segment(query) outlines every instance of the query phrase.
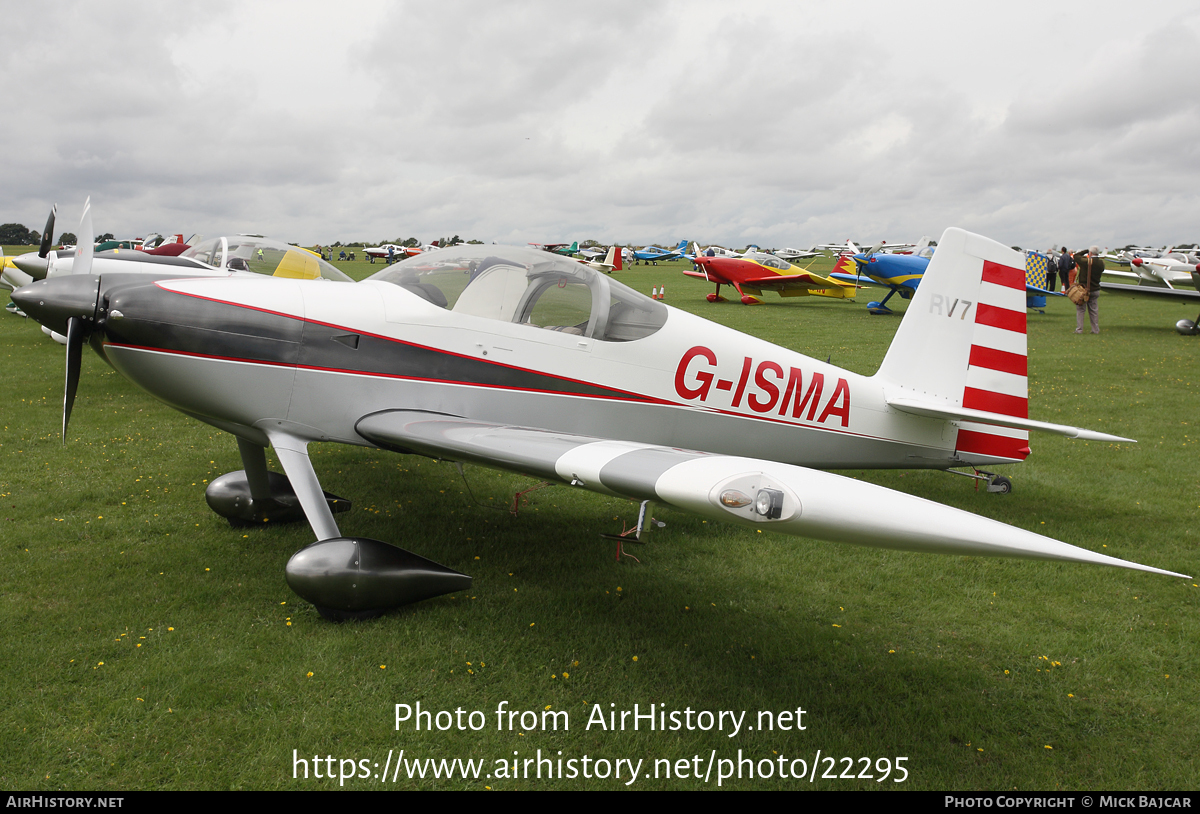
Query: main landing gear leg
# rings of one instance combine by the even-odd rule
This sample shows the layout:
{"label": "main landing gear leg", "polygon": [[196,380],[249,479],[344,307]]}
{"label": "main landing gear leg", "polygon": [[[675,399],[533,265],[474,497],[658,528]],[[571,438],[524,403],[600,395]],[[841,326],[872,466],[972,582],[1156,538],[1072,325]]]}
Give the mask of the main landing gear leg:
{"label": "main landing gear leg", "polygon": [[288,585],[300,596],[313,604],[324,617],[332,621],[371,618],[397,606],[471,588],[471,577],[379,540],[341,536],[308,455],[306,441],[283,433],[267,433],[318,541],[292,555],[285,569]]}
{"label": "main landing gear leg", "polygon": [[[286,476],[267,469],[264,447],[238,437],[238,446],[244,469],[224,475],[214,480],[206,490],[205,497],[211,509],[226,518],[234,528],[269,522],[286,523],[304,521],[306,516],[292,484]],[[350,509],[350,501],[328,493],[322,493],[332,514]]]}
{"label": "main landing gear leg", "polygon": [[886,302],[894,295],[896,294],[899,289],[893,288],[885,297],[882,301],[876,302],[868,302],[868,312],[874,315],[888,315],[894,313],[891,309],[886,306]]}
{"label": "main landing gear leg", "polygon": [[1004,476],[976,469],[969,473],[947,468],[947,473],[960,475],[975,479],[977,489],[980,481],[986,481],[986,491],[990,493],[1007,494],[1011,493],[1013,488],[1011,480]]}

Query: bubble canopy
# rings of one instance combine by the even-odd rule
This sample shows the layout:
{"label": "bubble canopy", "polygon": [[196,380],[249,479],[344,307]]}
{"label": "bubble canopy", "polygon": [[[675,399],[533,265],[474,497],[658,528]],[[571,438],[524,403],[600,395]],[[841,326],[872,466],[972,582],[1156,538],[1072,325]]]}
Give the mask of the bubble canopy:
{"label": "bubble canopy", "polygon": [[298,279],[322,279],[346,282],[353,282],[351,278],[309,251],[275,240],[259,236],[235,235],[209,239],[202,242],[182,253],[181,257],[187,257],[217,268],[226,268],[232,271],[251,272],[278,277]]}
{"label": "bubble canopy", "polygon": [[519,247],[465,244],[424,253],[399,262],[367,279],[397,285],[435,305],[456,313],[525,325],[611,342],[632,341],[651,335],[665,324],[668,312],[664,305],[577,261],[547,252]]}

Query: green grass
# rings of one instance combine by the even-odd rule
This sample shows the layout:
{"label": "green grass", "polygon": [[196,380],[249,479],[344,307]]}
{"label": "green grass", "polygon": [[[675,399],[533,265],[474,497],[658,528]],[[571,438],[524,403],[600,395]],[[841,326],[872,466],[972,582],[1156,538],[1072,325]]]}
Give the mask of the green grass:
{"label": "green grass", "polygon": [[[816,781],[731,779],[732,788],[1193,789],[1197,784],[1198,590],[1193,582],[1083,565],[905,554],[759,534],[665,511],[667,526],[621,563],[601,532],[619,531],[637,509],[628,502],[556,487],[534,492],[516,518],[502,510],[532,479],[470,467],[465,472],[478,507],[451,464],[329,444],[312,447],[324,488],[355,501],[339,522],[344,533],[387,540],[474,575],[475,590],[415,605],[363,624],[329,625],[285,587],[283,565],[312,535],[306,525],[233,530],[203,503],[205,482],[240,465],[233,439],[155,402],[87,353],[67,446],[59,438],[63,351],[30,322],[6,315],[0,319],[4,414],[0,464],[0,784],[7,789],[336,788],[337,780],[292,780],[293,754],[385,762],[390,749],[415,757],[499,760],[537,756],[645,759],[637,788],[715,788],[716,781],[653,778],[654,759],[719,758],[822,759]],[[1062,300],[1028,319],[1032,417],[1128,434],[1140,443],[1114,445],[1035,436],[1029,461],[1007,471],[1016,487],[1009,497],[977,493],[969,480],[934,472],[856,472],[851,475],[966,509],[1108,554],[1198,574],[1196,423],[1199,343],[1170,329],[1194,308],[1103,295],[1100,336],[1074,336],[1074,308]],[[667,302],[865,374],[878,367],[899,319],[868,316],[861,302],[766,297],[765,306],[706,303],[708,287],[671,264],[616,273],[639,291],[666,283]],[[803,732],[661,732],[585,729],[592,704],[631,710],[634,705],[748,712],[805,709]],[[350,781],[347,788],[623,788],[625,779],[481,779]],[[425,709],[485,712],[484,732],[395,730],[393,705],[418,703]],[[907,758],[905,784],[819,777],[840,758]],[[497,732],[494,711],[502,700],[513,710],[567,710],[570,731]],[[336,264],[358,279],[382,268],[361,260]]]}

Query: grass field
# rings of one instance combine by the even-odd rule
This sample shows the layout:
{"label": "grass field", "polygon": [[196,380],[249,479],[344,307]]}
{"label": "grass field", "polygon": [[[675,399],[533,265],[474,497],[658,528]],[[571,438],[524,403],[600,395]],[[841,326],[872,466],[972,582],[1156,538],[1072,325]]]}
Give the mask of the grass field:
{"label": "grass field", "polygon": [[[601,533],[619,531],[637,512],[629,502],[559,488],[535,491],[516,518],[503,509],[533,480],[468,466],[466,486],[453,465],[331,444],[311,448],[324,487],[355,502],[339,520],[342,532],[395,543],[475,576],[474,590],[415,605],[366,623],[331,625],[287,589],[282,568],[292,553],[313,539],[306,524],[233,530],[203,503],[206,481],[241,466],[233,439],[153,401],[87,352],[67,446],[60,437],[63,352],[30,321],[0,314],[3,422],[0,463],[0,787],[7,789],[335,789],[348,771],[345,788],[624,788],[630,775],[584,778],[586,754],[592,775],[642,761],[634,788],[716,788],[719,770],[752,759],[756,776],[723,780],[728,789],[1196,789],[1198,782],[1200,591],[1195,582],[1092,566],[895,553],[758,533],[662,511],[667,526],[621,563]],[[1074,335],[1074,307],[1060,299],[1029,319],[1031,417],[1137,437],[1139,444],[1106,444],[1035,435],[1028,462],[1008,469],[1015,491],[1006,497],[976,492],[970,480],[935,472],[847,473],[1127,559],[1198,575],[1200,342],[1171,330],[1193,307],[1103,295],[1100,336]],[[629,269],[616,276],[643,292],[665,283],[668,303],[864,374],[875,371],[900,320],[866,314],[867,290],[856,303],[766,296],[765,306],[706,303],[707,284],[686,278],[679,263]],[[741,730],[638,731],[587,727],[594,711],[631,711],[674,711],[746,712]],[[483,730],[415,731],[411,721],[395,726],[395,704],[484,713]],[[483,760],[479,778],[374,778],[403,759]],[[801,710],[803,729],[760,730],[759,714]],[[496,709],[504,704],[538,727],[497,730]],[[577,777],[531,777],[539,752]],[[336,264],[358,279],[383,267],[360,261]],[[570,729],[541,729],[545,711],[566,713]],[[815,780],[779,778],[780,757],[789,772],[816,772]]]}

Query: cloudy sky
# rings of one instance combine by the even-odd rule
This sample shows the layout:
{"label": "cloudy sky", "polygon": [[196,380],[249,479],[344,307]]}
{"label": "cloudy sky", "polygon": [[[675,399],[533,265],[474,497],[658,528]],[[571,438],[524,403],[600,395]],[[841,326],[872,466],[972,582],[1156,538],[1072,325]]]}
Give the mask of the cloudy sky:
{"label": "cloudy sky", "polygon": [[96,230],[129,237],[150,231],[216,234],[253,231],[304,244],[448,235],[511,243],[584,239],[641,243],[691,241],[797,247],[842,239],[908,241],[955,225],[1022,246],[1200,242],[1200,12],[1194,2],[824,2],[595,0],[589,3],[453,0],[394,2],[1,2],[0,69],[6,103],[0,123],[0,220],[41,229],[51,203],[60,204],[58,232],[75,229],[85,196],[92,196]]}

